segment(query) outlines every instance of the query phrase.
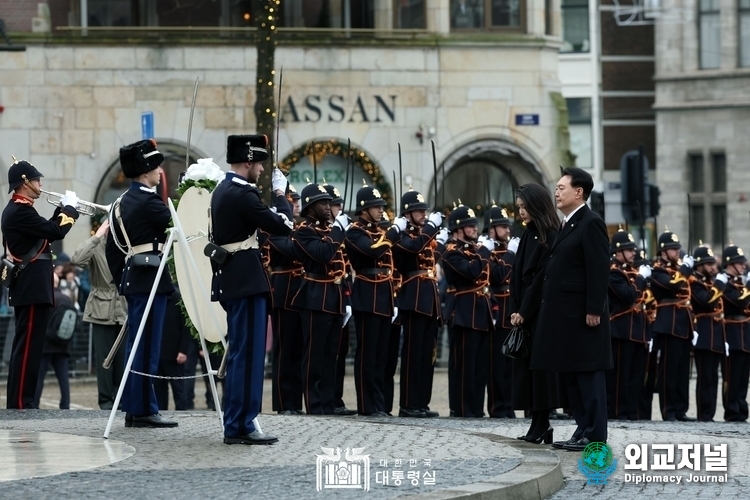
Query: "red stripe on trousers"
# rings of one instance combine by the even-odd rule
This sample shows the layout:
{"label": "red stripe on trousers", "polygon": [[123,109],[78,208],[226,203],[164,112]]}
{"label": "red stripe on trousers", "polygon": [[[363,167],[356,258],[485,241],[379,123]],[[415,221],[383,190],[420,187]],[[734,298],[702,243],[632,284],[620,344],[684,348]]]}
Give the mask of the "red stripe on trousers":
{"label": "red stripe on trousers", "polygon": [[26,342],[24,348],[24,352],[22,360],[20,378],[20,382],[18,400],[18,409],[24,409],[23,400],[23,394],[24,382],[26,375],[26,370],[31,340],[31,336],[33,329],[34,307],[33,303],[30,307],[28,325],[26,335]]}

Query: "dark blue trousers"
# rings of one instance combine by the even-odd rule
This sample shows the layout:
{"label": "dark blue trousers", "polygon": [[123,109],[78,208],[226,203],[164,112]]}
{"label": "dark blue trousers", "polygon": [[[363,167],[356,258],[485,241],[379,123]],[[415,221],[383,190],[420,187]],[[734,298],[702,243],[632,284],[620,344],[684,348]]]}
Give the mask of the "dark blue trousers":
{"label": "dark blue trousers", "polygon": [[264,365],[267,321],[266,298],[261,293],[240,299],[223,301],[220,303],[227,313],[229,350],[224,390],[224,433],[226,437],[237,437],[249,434],[256,431],[252,421],[260,413],[263,393]]}
{"label": "dark blue trousers", "polygon": [[[131,368],[131,373],[127,375],[127,381],[123,394],[121,407],[123,411],[127,412],[134,416],[145,416],[159,414],[159,408],[153,385],[153,378],[132,373],[132,370],[153,375],[157,375],[162,339],[162,333],[168,294],[156,293]],[[129,359],[142,317],[143,317],[148,299],[148,294],[133,294],[126,296],[128,307],[128,334],[125,357]]]}

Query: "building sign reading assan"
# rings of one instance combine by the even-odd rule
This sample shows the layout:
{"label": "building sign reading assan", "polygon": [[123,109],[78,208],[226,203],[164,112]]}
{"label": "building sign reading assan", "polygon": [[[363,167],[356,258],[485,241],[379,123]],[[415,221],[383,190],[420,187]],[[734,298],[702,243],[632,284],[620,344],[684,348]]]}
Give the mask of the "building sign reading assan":
{"label": "building sign reading assan", "polygon": [[282,109],[280,120],[282,123],[319,122],[342,123],[395,123],[396,101],[396,95],[383,96],[379,95],[373,95],[369,97],[358,96],[353,100],[346,100],[343,95],[336,95],[324,96],[311,94],[302,98],[289,96]]}

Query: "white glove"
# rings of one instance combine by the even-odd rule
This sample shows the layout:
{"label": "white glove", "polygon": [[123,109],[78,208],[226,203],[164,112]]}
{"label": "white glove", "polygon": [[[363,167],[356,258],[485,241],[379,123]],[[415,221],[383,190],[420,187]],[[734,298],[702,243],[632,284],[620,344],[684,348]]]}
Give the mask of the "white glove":
{"label": "white glove", "polygon": [[350,225],[350,221],[347,215],[343,213],[342,213],[337,216],[336,216],[334,224],[340,227],[343,231],[347,231]]}
{"label": "white glove", "polygon": [[61,197],[60,202],[60,207],[70,206],[75,208],[78,205],[79,199],[74,191],[66,190],[65,194]]}
{"label": "white glove", "polygon": [[652,352],[653,344],[653,339],[650,339],[648,343],[648,352],[650,353]]}
{"label": "white glove", "polygon": [[644,278],[647,279],[651,276],[652,272],[652,270],[650,266],[646,265],[641,265],[638,270],[638,274]]}
{"label": "white glove", "polygon": [[483,234],[478,236],[477,241],[478,244],[483,245],[484,243],[488,238],[488,236]]}
{"label": "white glove", "polygon": [[393,226],[394,226],[398,227],[399,231],[404,231],[406,228],[408,223],[405,217],[396,217],[393,222]]}
{"label": "white glove", "polygon": [[683,261],[683,265],[685,265],[692,269],[694,265],[694,259],[692,256],[688,255],[684,257]]}
{"label": "white glove", "polygon": [[437,233],[436,237],[436,241],[439,243],[444,245],[448,240],[449,238],[449,233],[447,228],[441,228],[439,232]]}
{"label": "white glove", "polygon": [[748,274],[741,274],[740,277],[741,281],[743,285],[747,285],[748,279]]}
{"label": "white glove", "polygon": [[715,280],[715,281],[719,281],[725,284],[728,282],[728,275],[725,273],[720,273],[716,275]]}
{"label": "white glove", "polygon": [[694,331],[693,334],[692,344],[694,347],[697,343],[699,335],[697,331]]}
{"label": "white glove", "polygon": [[443,220],[443,216],[441,212],[433,211],[428,218],[428,222],[433,224],[436,228],[441,226]]}
{"label": "white glove", "polygon": [[729,357],[729,345],[726,341],[724,344],[725,348],[725,351],[726,357]]}
{"label": "white glove", "polygon": [[396,307],[394,307],[393,312],[392,321],[390,322],[394,323],[396,320],[398,316],[398,308]]}
{"label": "white glove", "polygon": [[493,326],[493,327],[496,326],[497,320],[493,318],[492,320]]}
{"label": "white glove", "polygon": [[490,238],[485,239],[481,244],[491,252],[495,249],[496,244],[494,240]]}
{"label": "white glove", "polygon": [[352,309],[351,305],[346,305],[345,308],[345,315],[344,313],[342,328],[347,324],[352,315]]}
{"label": "white glove", "polygon": [[279,190],[283,192],[286,190],[287,182],[286,178],[280,169],[274,168],[272,175],[272,189],[275,191]]}
{"label": "white glove", "polygon": [[514,237],[509,240],[509,242],[507,248],[508,251],[515,253],[517,250],[520,242],[520,238],[518,237]]}

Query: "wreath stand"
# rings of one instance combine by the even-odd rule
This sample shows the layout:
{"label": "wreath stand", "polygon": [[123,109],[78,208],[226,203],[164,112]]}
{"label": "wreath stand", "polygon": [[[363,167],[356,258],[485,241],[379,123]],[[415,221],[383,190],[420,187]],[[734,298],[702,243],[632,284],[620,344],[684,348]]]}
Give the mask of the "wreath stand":
{"label": "wreath stand", "polygon": [[[210,302],[210,297],[188,245],[188,237],[184,232],[178,216],[171,199],[168,199],[168,205],[172,216],[173,226],[167,230],[169,234],[161,255],[168,256],[173,244],[177,242],[184,251],[175,252],[175,258],[181,258],[183,263],[187,262],[191,271],[187,285],[185,289],[195,304],[195,287],[200,291],[202,300]],[[130,355],[126,363],[123,376],[108,421],[103,437],[107,440],[115,419],[124,389],[149,315],[160,279],[163,274],[167,259],[166,257],[161,259],[155,280],[149,295],[145,310],[140,322]],[[223,416],[214,376],[218,373],[211,365],[205,338],[202,317],[191,318],[199,334],[200,340],[208,370],[208,375],[216,409],[219,416],[220,425],[223,433]],[[220,331],[219,320],[213,312],[209,311],[210,321],[216,330]],[[262,432],[257,416],[252,422],[258,431]],[[225,357],[228,348],[226,340],[222,337],[221,341],[225,350]],[[206,234],[190,236],[191,240],[207,236]],[[147,376],[154,377],[153,373]]]}

